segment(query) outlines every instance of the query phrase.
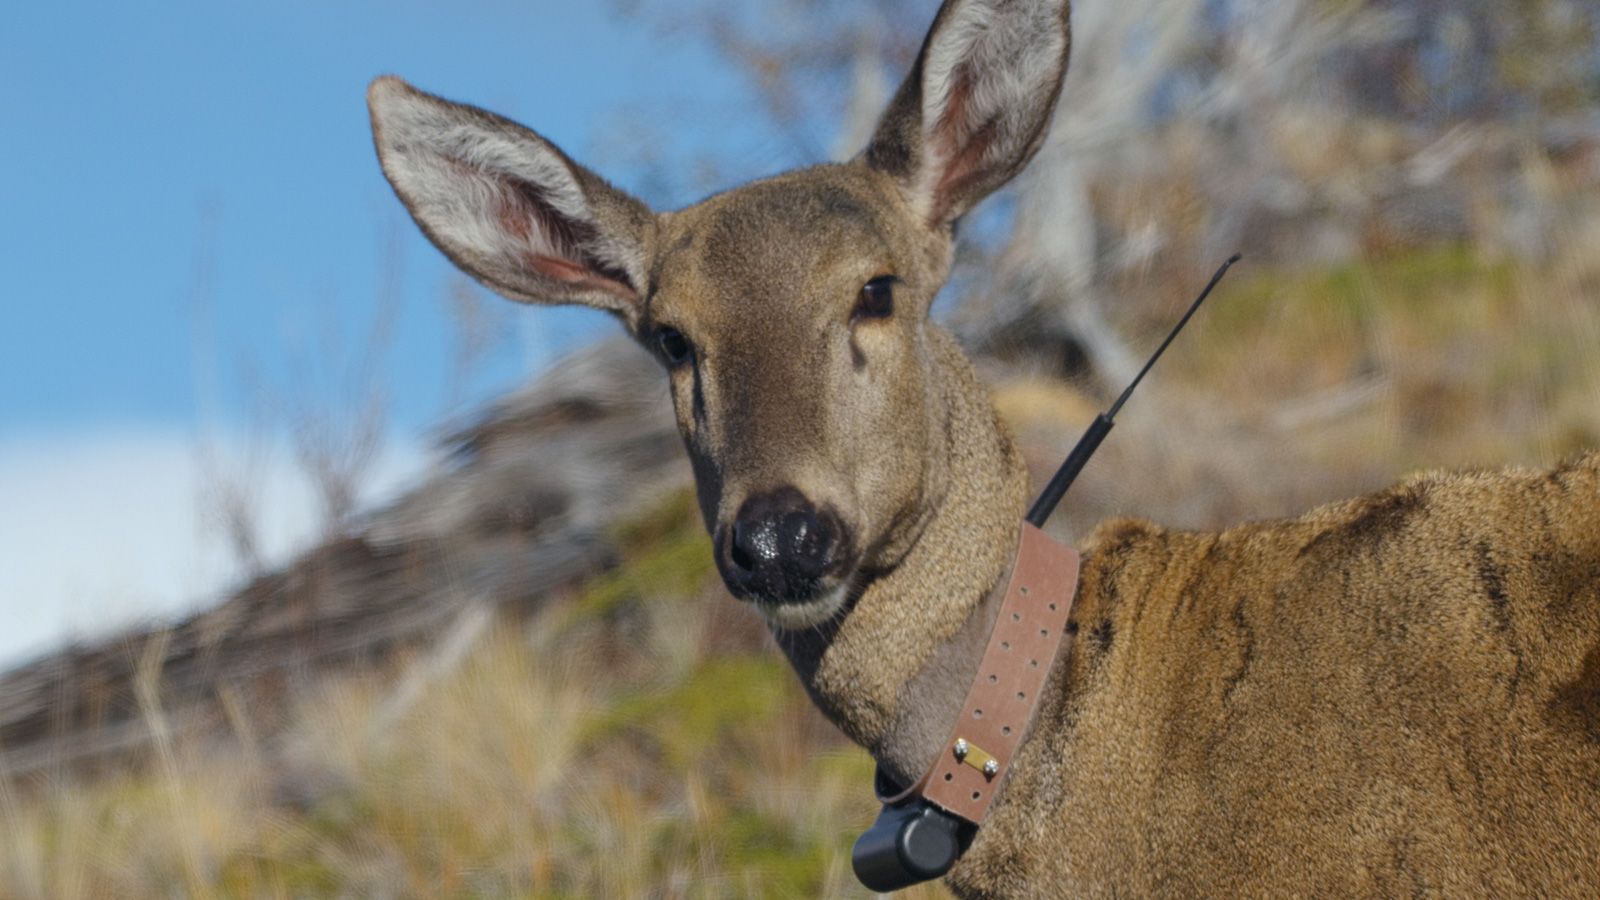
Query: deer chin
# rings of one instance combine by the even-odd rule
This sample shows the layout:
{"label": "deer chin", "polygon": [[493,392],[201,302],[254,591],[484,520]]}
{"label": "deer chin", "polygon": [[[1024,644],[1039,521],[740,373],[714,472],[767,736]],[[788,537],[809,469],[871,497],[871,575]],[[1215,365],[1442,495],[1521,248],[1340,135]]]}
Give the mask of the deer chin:
{"label": "deer chin", "polygon": [[843,609],[850,594],[851,580],[847,579],[807,601],[778,603],[757,599],[754,604],[757,610],[771,627],[786,631],[801,630],[819,626],[834,618]]}

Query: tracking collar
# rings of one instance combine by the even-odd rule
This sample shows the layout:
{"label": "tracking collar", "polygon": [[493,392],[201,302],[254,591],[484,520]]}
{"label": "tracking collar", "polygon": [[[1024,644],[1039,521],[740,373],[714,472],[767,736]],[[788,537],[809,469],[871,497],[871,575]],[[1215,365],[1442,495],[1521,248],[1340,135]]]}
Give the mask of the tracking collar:
{"label": "tracking collar", "polygon": [[897,890],[944,875],[971,842],[1010,771],[1022,741],[1031,729],[1049,674],[1060,654],[1078,584],[1079,554],[1026,521],[995,625],[954,727],[928,770],[911,787],[899,790],[879,767],[874,784],[883,808],[876,823],[856,841],[852,856],[853,870],[864,885],[875,891]]}

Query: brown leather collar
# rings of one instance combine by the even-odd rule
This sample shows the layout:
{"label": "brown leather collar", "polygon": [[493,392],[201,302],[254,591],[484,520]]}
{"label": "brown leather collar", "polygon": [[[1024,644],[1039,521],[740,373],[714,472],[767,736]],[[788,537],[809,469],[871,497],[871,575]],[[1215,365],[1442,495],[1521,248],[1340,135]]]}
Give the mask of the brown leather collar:
{"label": "brown leather collar", "polygon": [[1035,716],[1049,674],[1062,645],[1079,578],[1079,554],[1024,521],[1018,549],[994,628],[952,733],[926,773],[910,788],[886,797],[879,777],[879,800],[888,806],[900,805],[919,796],[969,823],[981,825]]}

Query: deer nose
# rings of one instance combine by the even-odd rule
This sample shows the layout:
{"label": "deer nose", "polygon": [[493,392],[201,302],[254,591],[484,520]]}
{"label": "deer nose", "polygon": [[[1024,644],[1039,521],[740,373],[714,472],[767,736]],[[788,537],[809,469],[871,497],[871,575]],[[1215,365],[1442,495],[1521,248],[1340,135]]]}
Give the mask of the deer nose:
{"label": "deer nose", "polygon": [[823,578],[835,562],[841,529],[836,516],[820,510],[796,489],[786,488],[749,498],[741,506],[725,538],[725,548],[718,560],[723,563],[724,578],[733,594],[746,599],[759,599],[775,602],[799,602],[813,598]]}

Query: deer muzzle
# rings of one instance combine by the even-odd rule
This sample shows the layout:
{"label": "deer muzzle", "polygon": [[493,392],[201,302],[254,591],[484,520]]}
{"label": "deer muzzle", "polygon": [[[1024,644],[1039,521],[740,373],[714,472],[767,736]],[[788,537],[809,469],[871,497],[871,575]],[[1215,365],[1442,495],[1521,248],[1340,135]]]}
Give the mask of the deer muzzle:
{"label": "deer muzzle", "polygon": [[788,487],[745,499],[731,524],[719,530],[717,562],[726,586],[738,598],[772,604],[804,604],[835,588],[853,566],[854,555],[842,520],[831,509],[818,507],[796,488]]}

